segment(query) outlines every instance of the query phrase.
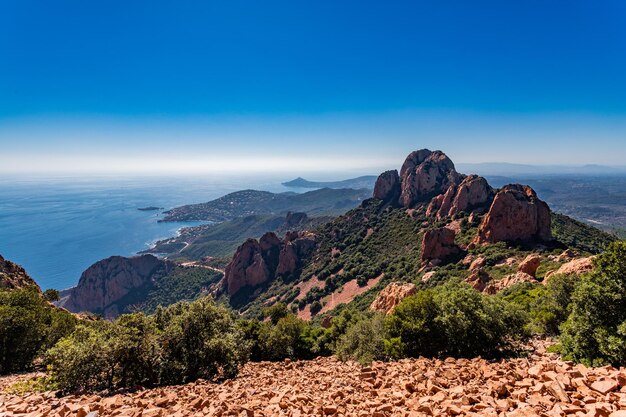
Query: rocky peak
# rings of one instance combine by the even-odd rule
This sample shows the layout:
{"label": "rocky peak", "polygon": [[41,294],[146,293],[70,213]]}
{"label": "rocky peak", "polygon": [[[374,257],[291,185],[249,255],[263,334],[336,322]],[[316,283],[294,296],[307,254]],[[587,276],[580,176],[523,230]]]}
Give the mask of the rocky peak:
{"label": "rocky peak", "polygon": [[23,267],[4,259],[0,254],[0,289],[16,289],[31,286],[39,288],[35,282],[26,272]]}
{"label": "rocky peak", "polygon": [[528,186],[516,184],[503,186],[496,194],[487,214],[481,224],[475,242],[479,244],[503,241],[551,241],[551,217],[550,210],[547,204],[538,198],[534,190]]}
{"label": "rocky peak", "polygon": [[397,170],[391,170],[382,173],[378,178],[375,184],[373,195],[373,197],[384,201],[385,202],[397,202],[400,195],[401,189],[400,177],[399,176]]}
{"label": "rocky peak", "polygon": [[255,287],[272,280],[279,276],[289,277],[299,269],[302,261],[316,246],[316,238],[314,234],[309,232],[297,232],[287,232],[283,240],[279,239],[274,233],[268,232],[259,239],[249,239],[238,247],[231,261],[226,268],[222,286],[231,297],[244,287]]}
{"label": "rocky peak", "polygon": [[411,153],[403,164],[400,174],[401,180],[401,187],[400,204],[404,207],[413,207],[417,202],[426,201],[435,196],[444,192],[452,185],[459,183],[461,180],[461,175],[456,172],[453,162],[442,151],[431,151],[425,149]]}
{"label": "rocky peak", "polygon": [[113,256],[95,263],[82,273],[77,286],[69,290],[69,296],[64,297],[60,306],[74,312],[87,311],[101,313],[106,317],[113,317],[119,314],[119,302],[130,293],[140,288],[151,286],[155,281],[173,270],[175,266],[173,262],[162,260],[152,255],[144,255],[130,258],[118,256]]}

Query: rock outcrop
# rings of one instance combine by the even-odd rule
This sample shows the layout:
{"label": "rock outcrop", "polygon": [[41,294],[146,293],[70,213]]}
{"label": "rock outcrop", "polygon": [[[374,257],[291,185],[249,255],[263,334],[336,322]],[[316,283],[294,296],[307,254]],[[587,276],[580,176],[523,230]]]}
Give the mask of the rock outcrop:
{"label": "rock outcrop", "polygon": [[279,276],[289,277],[299,269],[302,261],[316,246],[315,234],[308,232],[288,232],[282,241],[272,232],[268,232],[259,239],[249,239],[238,247],[231,261],[226,268],[222,286],[230,296],[235,294],[244,287],[256,287]]}
{"label": "rock outcrop", "polygon": [[0,289],[14,289],[23,288],[29,286],[33,286],[39,289],[38,285],[35,282],[26,272],[21,266],[7,260],[0,256]]}
{"label": "rock outcrop", "polygon": [[484,293],[493,295],[504,289],[520,283],[526,282],[533,283],[537,283],[537,280],[532,276],[523,272],[517,272],[517,273],[505,276],[505,277],[499,280],[491,280],[486,286],[483,290]]}
{"label": "rock outcrop", "polygon": [[108,318],[117,316],[120,312],[120,302],[131,293],[140,289],[146,289],[152,286],[156,280],[166,275],[175,268],[175,263],[168,261],[162,260],[152,255],[143,255],[129,258],[118,256],[114,256],[97,262],[83,272],[76,287],[69,290],[69,295],[64,297],[59,305],[73,312],[80,312],[87,311],[102,314]]}
{"label": "rock outcrop", "polygon": [[541,263],[541,256],[534,254],[530,254],[519,264],[518,268],[518,272],[522,272],[527,274],[533,277],[536,277],[536,272]]}
{"label": "rock outcrop", "polygon": [[497,192],[492,203],[479,228],[475,244],[494,243],[501,241],[551,241],[551,217],[550,210],[547,204],[538,198],[534,190],[528,186],[514,184],[505,186]]}
{"label": "rock outcrop", "polygon": [[416,203],[426,201],[435,196],[443,193],[451,186],[461,182],[462,176],[456,172],[453,162],[441,151],[436,151],[432,152],[426,149],[412,152],[406,159],[400,171],[401,187],[400,204],[404,207],[413,207]]}
{"label": "rock outcrop", "polygon": [[426,216],[434,216],[438,219],[452,217],[461,212],[468,212],[479,207],[485,210],[493,197],[493,190],[489,185],[485,178],[475,175],[464,177],[460,184],[453,184],[448,188],[444,194],[433,197],[427,209]]}
{"label": "rock outcrop", "polygon": [[587,257],[583,258],[574,259],[560,266],[556,271],[552,271],[546,274],[546,276],[543,282],[546,283],[551,276],[560,274],[567,275],[579,275],[593,271],[593,261],[594,257]]}
{"label": "rock outcrop", "polygon": [[453,255],[457,255],[461,253],[461,248],[455,244],[455,232],[449,228],[443,227],[442,228],[430,229],[425,232],[422,241],[422,250],[421,259],[423,264],[429,263],[429,262],[436,265],[447,258]]}
{"label": "rock outcrop", "polygon": [[481,266],[471,271],[470,275],[464,281],[471,286],[476,290],[482,293],[488,285],[491,280],[491,278],[488,273],[483,270]]}
{"label": "rock outcrop", "polygon": [[383,289],[377,296],[370,306],[370,310],[380,312],[387,314],[391,313],[396,306],[404,299],[409,296],[414,295],[417,291],[416,285],[411,283],[400,283],[392,282]]}
{"label": "rock outcrop", "polygon": [[397,170],[391,170],[382,173],[378,178],[375,184],[373,195],[373,197],[384,201],[385,202],[397,202],[400,195],[401,189],[400,177],[399,176]]}

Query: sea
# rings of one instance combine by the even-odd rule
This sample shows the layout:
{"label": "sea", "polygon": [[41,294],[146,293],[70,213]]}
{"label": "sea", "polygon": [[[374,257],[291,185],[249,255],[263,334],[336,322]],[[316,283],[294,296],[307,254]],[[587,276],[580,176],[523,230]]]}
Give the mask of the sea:
{"label": "sea", "polygon": [[199,224],[202,222],[157,222],[163,217],[162,210],[142,211],[137,209],[152,206],[167,209],[186,204],[206,202],[231,192],[246,189],[253,189],[277,192],[292,191],[301,192],[306,190],[287,189],[280,183],[295,178],[288,175],[278,177],[260,174],[235,176],[120,177],[32,176],[0,176],[0,255],[24,267],[42,289],[52,288],[62,290],[76,285],[82,272],[96,261],[115,255],[130,256],[148,248],[158,240],[175,235],[180,228]]}

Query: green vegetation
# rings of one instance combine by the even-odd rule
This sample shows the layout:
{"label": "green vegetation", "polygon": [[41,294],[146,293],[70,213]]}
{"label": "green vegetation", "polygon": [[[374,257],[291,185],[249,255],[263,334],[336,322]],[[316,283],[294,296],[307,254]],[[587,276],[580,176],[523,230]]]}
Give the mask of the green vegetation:
{"label": "green vegetation", "polygon": [[231,313],[205,297],[192,303],[178,303],[166,308],[159,308],[153,317],[139,313],[121,316],[114,322],[99,321],[79,325],[71,335],[63,338],[47,352],[46,358],[52,381],[61,389],[66,391],[110,389],[140,385],[149,386],[153,385],[181,383],[200,378],[231,377],[236,374],[239,365],[247,359],[248,346]]}
{"label": "green vegetation", "polygon": [[209,287],[217,282],[223,277],[222,273],[211,269],[199,267],[186,268],[184,267],[178,267],[174,271],[155,282],[154,287],[147,292],[143,301],[134,307],[138,310],[147,313],[153,313],[160,306],[168,306],[180,301],[191,301],[196,299],[206,292]]}
{"label": "green vegetation", "polygon": [[570,359],[592,365],[601,365],[605,364],[622,365],[626,364],[626,242],[614,242],[606,252],[598,256],[594,262],[595,268],[593,272],[583,277],[572,293],[571,313],[563,326],[563,333],[561,339],[563,355]]}
{"label": "green vegetation", "polygon": [[70,313],[53,307],[46,301],[35,287],[31,286],[22,289],[12,290],[0,290],[0,374],[23,371],[31,368],[33,360],[44,351],[52,346],[62,337],[72,332],[77,320]]}
{"label": "green vegetation", "polygon": [[371,190],[363,189],[356,190],[352,189],[336,189],[325,188],[300,194],[291,192],[283,193],[273,193],[265,191],[247,190],[235,192],[206,203],[181,206],[167,211],[164,221],[178,221],[201,220],[220,222],[253,215],[282,214],[289,212],[304,212],[311,216],[339,215],[356,206],[363,200],[371,197]]}
{"label": "green vegetation", "polygon": [[609,244],[617,240],[617,236],[611,234],[590,226],[559,213],[552,213],[552,232],[554,238],[566,246],[582,250],[594,254],[600,253],[608,248]]}

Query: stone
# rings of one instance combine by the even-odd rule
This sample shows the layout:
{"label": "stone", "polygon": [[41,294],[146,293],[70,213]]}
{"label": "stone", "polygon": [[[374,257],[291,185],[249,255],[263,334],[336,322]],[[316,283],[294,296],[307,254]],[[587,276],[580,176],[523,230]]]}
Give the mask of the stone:
{"label": "stone", "polygon": [[519,264],[518,268],[518,272],[522,272],[534,277],[536,276],[536,272],[541,263],[541,256],[534,254],[530,254]]}
{"label": "stone", "polygon": [[487,294],[495,294],[504,289],[523,282],[537,283],[538,282],[535,278],[530,275],[523,272],[517,272],[517,273],[505,276],[505,277],[499,280],[494,280],[490,281],[488,285],[484,288],[483,292]]}
{"label": "stone", "polygon": [[416,285],[412,283],[400,283],[392,282],[385,287],[377,296],[370,306],[370,311],[375,311],[382,312],[389,315],[393,310],[403,299],[416,293],[417,289]]}
{"label": "stone", "polygon": [[606,394],[616,390],[620,387],[618,381],[610,379],[602,380],[594,382],[590,385],[590,388],[602,394]]}
{"label": "stone", "polygon": [[562,265],[555,271],[551,271],[547,273],[543,283],[546,283],[552,275],[579,275],[587,273],[593,271],[593,261],[594,257],[586,257],[582,258],[574,259]]}
{"label": "stone", "polygon": [[493,190],[489,185],[485,178],[475,175],[465,176],[459,184],[451,184],[444,194],[433,197],[427,208],[426,216],[434,216],[438,219],[451,218],[462,212],[469,212],[478,208],[485,210],[493,197]]}
{"label": "stone", "polygon": [[425,231],[422,241],[422,250],[421,259],[423,264],[433,260],[444,260],[449,257],[455,255],[459,255],[462,251],[460,247],[455,244],[455,232],[449,228],[441,227],[443,228],[430,229]]}
{"label": "stone", "polygon": [[551,217],[550,210],[547,204],[538,198],[535,192],[531,187],[517,184],[503,186],[496,194],[491,205],[480,226],[475,242],[476,244],[494,243],[502,241],[530,241],[545,242],[551,240]]}

